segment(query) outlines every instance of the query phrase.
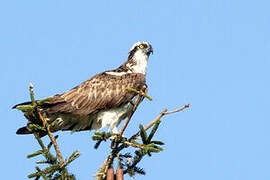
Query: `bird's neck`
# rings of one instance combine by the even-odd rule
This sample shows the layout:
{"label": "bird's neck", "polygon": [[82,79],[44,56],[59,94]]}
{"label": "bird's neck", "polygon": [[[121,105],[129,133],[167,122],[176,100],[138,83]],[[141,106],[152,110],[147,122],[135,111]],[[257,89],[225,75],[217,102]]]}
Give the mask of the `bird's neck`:
{"label": "bird's neck", "polygon": [[133,56],[129,57],[129,59],[125,64],[127,68],[128,68],[131,73],[141,73],[145,75],[146,75],[148,60],[148,56],[140,51],[137,51]]}
{"label": "bird's neck", "polygon": [[128,73],[140,73],[146,75],[148,59],[148,57],[147,55],[140,52],[136,52],[135,54],[129,55],[128,60],[118,68],[114,70],[108,71],[105,73],[108,74],[116,76],[121,76]]}

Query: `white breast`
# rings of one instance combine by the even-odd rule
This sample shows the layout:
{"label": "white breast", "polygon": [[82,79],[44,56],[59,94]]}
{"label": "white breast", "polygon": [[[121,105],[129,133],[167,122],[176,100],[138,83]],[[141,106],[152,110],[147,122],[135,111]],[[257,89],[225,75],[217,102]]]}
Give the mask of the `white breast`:
{"label": "white breast", "polygon": [[128,64],[127,63],[127,67],[128,65],[130,69],[132,69],[132,72],[137,73],[141,73],[145,75],[147,70],[148,56],[144,53],[141,51],[137,51],[134,55],[133,60],[137,63],[134,65],[129,66],[130,65]]}
{"label": "white breast", "polygon": [[133,104],[135,104],[139,96],[137,95],[132,99],[132,103],[130,103],[130,102],[126,104],[121,106],[121,107],[108,110],[104,110],[99,112],[97,116],[97,117],[96,121],[95,119],[92,125],[92,129],[99,130],[107,126],[109,126],[110,130],[114,133],[118,133],[117,127],[121,121],[122,120],[126,118],[131,112],[133,107]]}

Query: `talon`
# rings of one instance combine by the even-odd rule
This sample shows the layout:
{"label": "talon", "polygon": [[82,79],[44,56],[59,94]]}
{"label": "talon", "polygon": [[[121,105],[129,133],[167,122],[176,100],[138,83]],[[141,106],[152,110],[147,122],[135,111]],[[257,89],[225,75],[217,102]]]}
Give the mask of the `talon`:
{"label": "talon", "polygon": [[111,148],[114,149],[118,146],[118,142],[122,141],[121,140],[120,134],[118,132],[117,134],[113,134],[110,138],[112,142],[111,143]]}
{"label": "talon", "polygon": [[112,140],[114,140],[118,137],[120,137],[120,134],[118,133],[114,134],[111,134],[113,135],[109,138]]}

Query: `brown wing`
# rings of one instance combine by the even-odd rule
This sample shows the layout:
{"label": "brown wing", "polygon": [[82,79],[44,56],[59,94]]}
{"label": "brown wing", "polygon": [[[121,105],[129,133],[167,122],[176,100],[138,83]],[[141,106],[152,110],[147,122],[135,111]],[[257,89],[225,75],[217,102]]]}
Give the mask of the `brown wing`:
{"label": "brown wing", "polygon": [[136,95],[135,93],[126,91],[127,88],[133,88],[139,90],[145,85],[145,75],[138,73],[131,73],[120,76],[116,76],[104,73],[101,73],[91,78],[80,85],[63,94],[54,96],[50,101],[45,104],[51,105],[47,110],[48,113],[68,113],[81,115],[85,115],[90,114],[102,109],[107,109],[120,106],[120,105],[129,101]]}

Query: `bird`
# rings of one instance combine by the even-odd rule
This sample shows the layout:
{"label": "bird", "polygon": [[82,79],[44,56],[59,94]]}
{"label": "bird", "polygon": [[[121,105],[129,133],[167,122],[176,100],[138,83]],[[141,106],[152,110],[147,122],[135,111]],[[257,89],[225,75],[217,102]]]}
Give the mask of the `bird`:
{"label": "bird", "polygon": [[[98,74],[90,78],[79,85],[66,92],[52,96],[45,101],[38,105],[41,113],[50,125],[50,131],[55,132],[60,130],[65,131],[70,131],[74,132],[88,130],[92,130],[99,131],[108,126],[110,131],[115,134],[119,133],[117,128],[121,121],[128,117],[138,99],[139,95],[134,92],[126,91],[130,88],[140,91],[143,87],[147,87],[146,82],[146,77],[148,61],[150,54],[153,54],[153,49],[151,43],[144,41],[139,41],[134,44],[129,51],[127,60],[117,68],[112,70],[108,70]],[[34,123],[30,119],[28,114],[24,112],[25,117],[28,119],[27,125],[18,129],[16,134],[21,135],[33,133],[29,125]],[[20,106],[32,104],[31,102],[26,102],[15,105],[13,108],[18,110]],[[40,136],[45,136],[44,132],[40,132]]]}

